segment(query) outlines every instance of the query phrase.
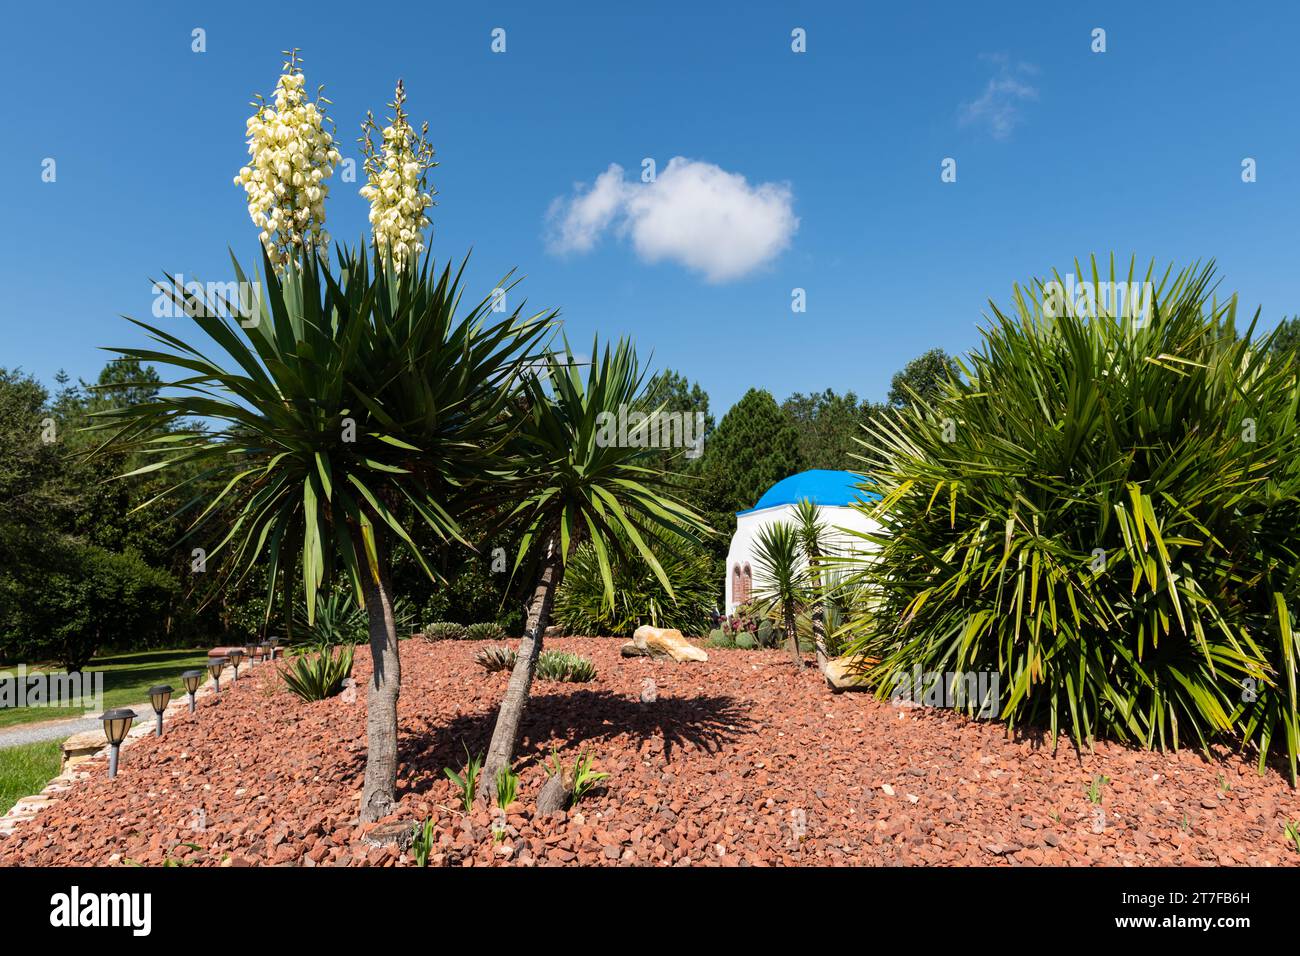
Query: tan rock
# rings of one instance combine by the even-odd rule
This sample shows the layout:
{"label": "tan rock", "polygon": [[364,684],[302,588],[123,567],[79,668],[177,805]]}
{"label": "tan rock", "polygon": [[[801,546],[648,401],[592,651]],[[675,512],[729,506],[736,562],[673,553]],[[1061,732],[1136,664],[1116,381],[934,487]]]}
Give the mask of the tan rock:
{"label": "tan rock", "polygon": [[62,771],[93,756],[108,745],[103,730],[84,731],[73,735],[64,740],[61,746],[62,754],[60,770]]}
{"label": "tan rock", "polygon": [[634,632],[633,640],[622,648],[623,656],[647,656],[657,659],[669,659],[680,662],[696,661],[707,662],[708,656],[704,651],[687,641],[678,629],[664,629],[643,625]]}
{"label": "tan rock", "polygon": [[874,664],[878,663],[878,659],[859,655],[831,659],[825,664],[824,675],[828,683],[835,691],[851,690],[867,690],[865,678],[866,671]]}

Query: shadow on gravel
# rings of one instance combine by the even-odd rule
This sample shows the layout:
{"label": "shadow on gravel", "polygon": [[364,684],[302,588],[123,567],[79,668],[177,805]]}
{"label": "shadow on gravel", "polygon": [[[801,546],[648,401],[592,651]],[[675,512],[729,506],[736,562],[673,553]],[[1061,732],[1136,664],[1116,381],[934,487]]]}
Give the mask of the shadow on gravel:
{"label": "shadow on gravel", "polygon": [[[734,698],[727,696],[663,698],[649,704],[604,690],[580,690],[568,693],[532,695],[522,720],[521,734],[528,742],[520,750],[516,769],[546,761],[550,751],[540,743],[557,738],[567,741],[557,750],[568,760],[587,743],[629,735],[636,745],[647,739],[662,738],[665,761],[671,761],[674,748],[687,744],[714,753],[725,744],[748,732],[751,722]],[[414,782],[409,792],[418,793],[428,789],[432,782],[442,777],[443,767],[464,768],[466,747],[472,755],[486,752],[498,712],[494,706],[490,711],[463,715],[431,733],[402,734],[398,759],[405,764],[404,776]]]}

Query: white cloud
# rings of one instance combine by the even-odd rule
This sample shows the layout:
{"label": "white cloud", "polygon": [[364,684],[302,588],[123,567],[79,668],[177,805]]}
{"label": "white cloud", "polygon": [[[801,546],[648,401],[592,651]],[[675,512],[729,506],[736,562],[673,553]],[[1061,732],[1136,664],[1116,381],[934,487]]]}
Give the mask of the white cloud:
{"label": "white cloud", "polygon": [[1013,67],[1006,56],[1001,54],[983,57],[997,66],[997,72],[987,82],[981,95],[973,101],[962,104],[958,119],[962,126],[976,125],[985,126],[995,139],[1006,139],[1022,119],[1022,103],[1038,99],[1038,90],[1020,77],[1034,75],[1038,72],[1034,64],[1018,63]]}
{"label": "white cloud", "polygon": [[553,200],[548,215],[550,226],[549,247],[555,253],[588,252],[607,230],[629,239],[638,256],[645,262],[672,261],[703,275],[708,282],[724,282],[741,278],[773,259],[788,247],[800,221],[793,213],[793,198],[789,184],[765,183],[751,186],[741,174],[728,172],[713,164],[674,156],[652,184],[625,180],[623,167],[612,163],[589,188],[579,184],[572,197]]}

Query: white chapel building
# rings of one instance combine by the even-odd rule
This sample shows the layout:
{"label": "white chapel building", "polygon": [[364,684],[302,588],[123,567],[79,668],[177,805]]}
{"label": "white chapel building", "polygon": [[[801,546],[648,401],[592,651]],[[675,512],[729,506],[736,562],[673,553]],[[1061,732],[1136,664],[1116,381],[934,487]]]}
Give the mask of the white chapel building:
{"label": "white chapel building", "polygon": [[747,602],[754,596],[754,552],[759,531],[768,525],[782,521],[795,523],[795,504],[806,497],[816,505],[833,549],[841,553],[867,550],[870,544],[846,532],[872,533],[880,530],[880,524],[852,505],[879,500],[879,494],[860,490],[858,486],[864,482],[864,475],[847,471],[829,470],[808,470],[780,480],[763,494],[753,508],[737,513],[737,526],[728,554],[725,596],[725,613],[730,616],[738,606]]}

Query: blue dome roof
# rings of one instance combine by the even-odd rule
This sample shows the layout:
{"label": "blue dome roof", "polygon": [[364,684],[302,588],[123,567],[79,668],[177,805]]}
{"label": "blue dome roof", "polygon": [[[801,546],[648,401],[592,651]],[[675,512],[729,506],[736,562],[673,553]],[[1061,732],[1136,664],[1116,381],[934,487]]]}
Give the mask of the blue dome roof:
{"label": "blue dome roof", "polygon": [[778,506],[793,504],[805,498],[810,499],[814,504],[826,506],[847,506],[859,501],[879,500],[880,495],[874,492],[863,492],[856,487],[866,480],[862,474],[837,470],[808,470],[788,477],[778,482],[765,492],[752,509],[736,513],[740,515]]}

